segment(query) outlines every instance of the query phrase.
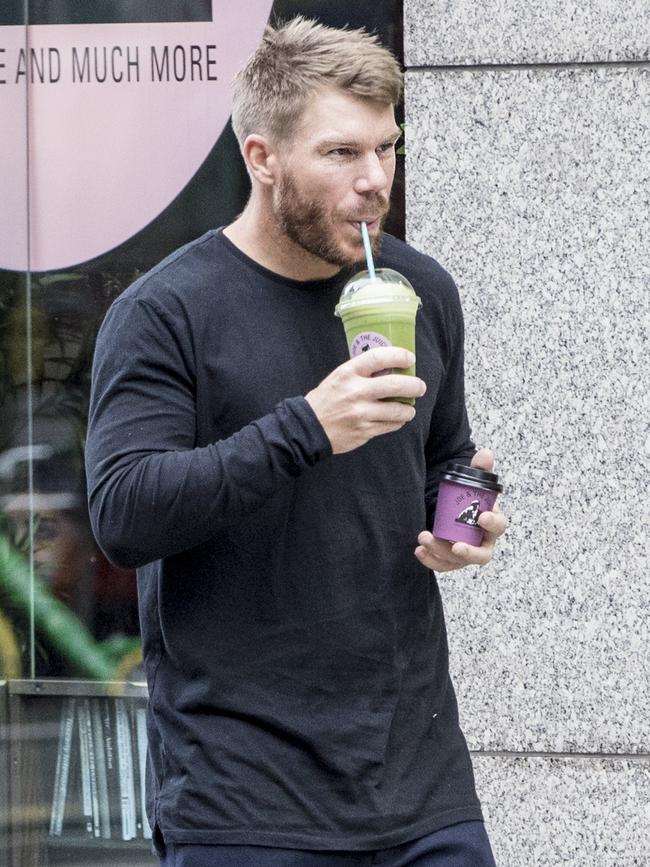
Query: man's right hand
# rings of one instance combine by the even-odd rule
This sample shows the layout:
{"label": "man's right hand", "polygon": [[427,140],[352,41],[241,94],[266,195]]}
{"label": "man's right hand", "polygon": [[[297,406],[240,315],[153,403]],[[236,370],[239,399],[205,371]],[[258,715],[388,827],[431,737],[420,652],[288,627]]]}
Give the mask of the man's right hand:
{"label": "man's right hand", "polygon": [[375,348],[361,354],[339,366],[305,397],[318,418],[330,441],[334,453],[344,453],[359,447],[374,437],[397,430],[415,417],[415,410],[412,406],[395,401],[397,397],[421,397],[426,392],[426,384],[416,376],[396,374],[373,375],[388,368],[406,368],[415,363],[415,356],[406,349],[396,347]]}

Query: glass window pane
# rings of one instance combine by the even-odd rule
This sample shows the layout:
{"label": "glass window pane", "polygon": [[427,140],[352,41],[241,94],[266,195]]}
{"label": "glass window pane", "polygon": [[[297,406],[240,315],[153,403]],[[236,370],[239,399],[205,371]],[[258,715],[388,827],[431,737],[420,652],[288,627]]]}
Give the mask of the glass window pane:
{"label": "glass window pane", "polygon": [[[161,157],[153,151],[136,184],[116,210],[96,207],[80,226],[77,212],[93,198],[93,188],[78,183],[84,169],[91,181],[109,169],[117,185],[151,119],[129,109],[123,114],[99,111],[85,88],[93,86],[116,93],[127,75],[151,76],[150,57],[121,54],[85,54],[82,46],[102,42],[112,24],[146,26],[148,40],[175,22],[218,24],[212,13],[214,3],[179,0],[155,4],[135,0],[81,4],[73,0],[2,0],[0,14],[0,320],[0,863],[7,852],[10,864],[153,864],[141,806],[142,710],[147,702],[145,686],[127,686],[122,707],[113,682],[143,682],[135,571],[114,568],[95,543],[88,519],[83,461],[92,357],[97,331],[109,306],[136,278],[181,245],[235,218],[248,199],[249,183],[231,127],[224,121],[194,169],[136,228],[78,257],[67,252],[93,223],[116,224],[133,203],[157,188],[148,171]],[[376,30],[401,59],[401,1],[387,4],[277,0],[272,11],[283,19],[301,13],[337,27],[347,23]],[[110,781],[109,754],[127,728],[131,759],[116,754],[114,770],[133,780],[134,837],[128,837],[116,800],[107,815],[99,807],[103,772],[108,795],[121,785]],[[95,149],[67,160],[62,140],[73,119],[90,128],[109,117],[112,134]],[[211,115],[210,95],[197,99],[197,85],[211,74],[210,55],[205,51],[190,69],[197,78],[186,82],[195,117],[208,123]],[[403,237],[403,163],[399,159],[389,231]],[[88,819],[82,804],[91,758],[95,767],[96,809]],[[193,140],[193,128],[177,124],[174,153],[179,161]],[[159,84],[176,86],[182,58],[170,56],[166,80],[161,72]],[[272,6],[271,0],[250,0],[260,16],[256,38]],[[62,194],[77,189],[71,205]],[[176,159],[161,160],[166,173]]]}
{"label": "glass window pane", "polygon": [[[0,333],[0,502],[0,678],[18,677],[28,671],[31,634],[29,596],[30,592],[28,556],[22,556],[9,542],[10,529],[7,520],[7,508],[11,494],[12,480],[19,466],[26,467],[29,420],[27,326],[28,322],[29,282],[27,271],[28,249],[28,136],[26,79],[16,76],[16,65],[27,44],[26,9],[23,3],[12,2],[4,8],[0,23],[0,151],[3,155],[0,171]],[[15,536],[21,535],[20,546],[24,555],[29,550],[28,531],[23,527]]]}

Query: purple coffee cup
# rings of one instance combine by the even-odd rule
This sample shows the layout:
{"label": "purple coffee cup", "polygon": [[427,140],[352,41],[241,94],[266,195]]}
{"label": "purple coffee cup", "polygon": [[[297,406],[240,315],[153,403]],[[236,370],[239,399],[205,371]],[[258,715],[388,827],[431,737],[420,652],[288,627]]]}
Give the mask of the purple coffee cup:
{"label": "purple coffee cup", "polygon": [[492,510],[498,494],[503,491],[503,486],[499,483],[497,474],[456,463],[450,463],[442,474],[439,489],[434,524],[432,532],[435,537],[454,542],[464,542],[474,546],[480,546],[484,536],[484,531],[478,524],[478,518],[482,512]]}

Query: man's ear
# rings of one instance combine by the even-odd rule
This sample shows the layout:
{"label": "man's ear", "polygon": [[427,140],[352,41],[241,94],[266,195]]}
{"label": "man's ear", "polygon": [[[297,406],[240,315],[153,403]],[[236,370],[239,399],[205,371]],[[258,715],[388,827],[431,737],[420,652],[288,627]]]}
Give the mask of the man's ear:
{"label": "man's ear", "polygon": [[266,137],[256,134],[250,134],[243,143],[242,154],[252,178],[265,185],[271,185],[275,182],[278,165],[277,157],[274,149]]}

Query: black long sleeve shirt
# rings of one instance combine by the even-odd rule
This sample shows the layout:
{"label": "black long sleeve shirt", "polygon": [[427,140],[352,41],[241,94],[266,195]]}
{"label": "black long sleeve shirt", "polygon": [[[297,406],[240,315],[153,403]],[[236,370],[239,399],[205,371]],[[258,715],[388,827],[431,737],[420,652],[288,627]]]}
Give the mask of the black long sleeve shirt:
{"label": "black long sleeve shirt", "polygon": [[449,677],[445,625],[436,577],[413,557],[419,531],[431,526],[440,468],[450,459],[468,460],[473,452],[463,392],[463,321],[457,292],[451,277],[434,261],[387,235],[378,265],[397,269],[410,279],[423,302],[417,321],[417,374],[428,383],[413,423],[337,456],[304,396],[349,356],[342,325],[333,313],[346,273],[321,281],[293,281],[274,274],[246,257],[218,229],[179,250],[126,290],[110,308],[97,340],[86,451],[91,519],[98,542],[116,565],[137,566],[140,615],[149,693],[149,819],[158,842],[251,844],[314,849],[369,849],[395,845],[458,821],[481,818],[468,751],[458,723],[455,694]]}

